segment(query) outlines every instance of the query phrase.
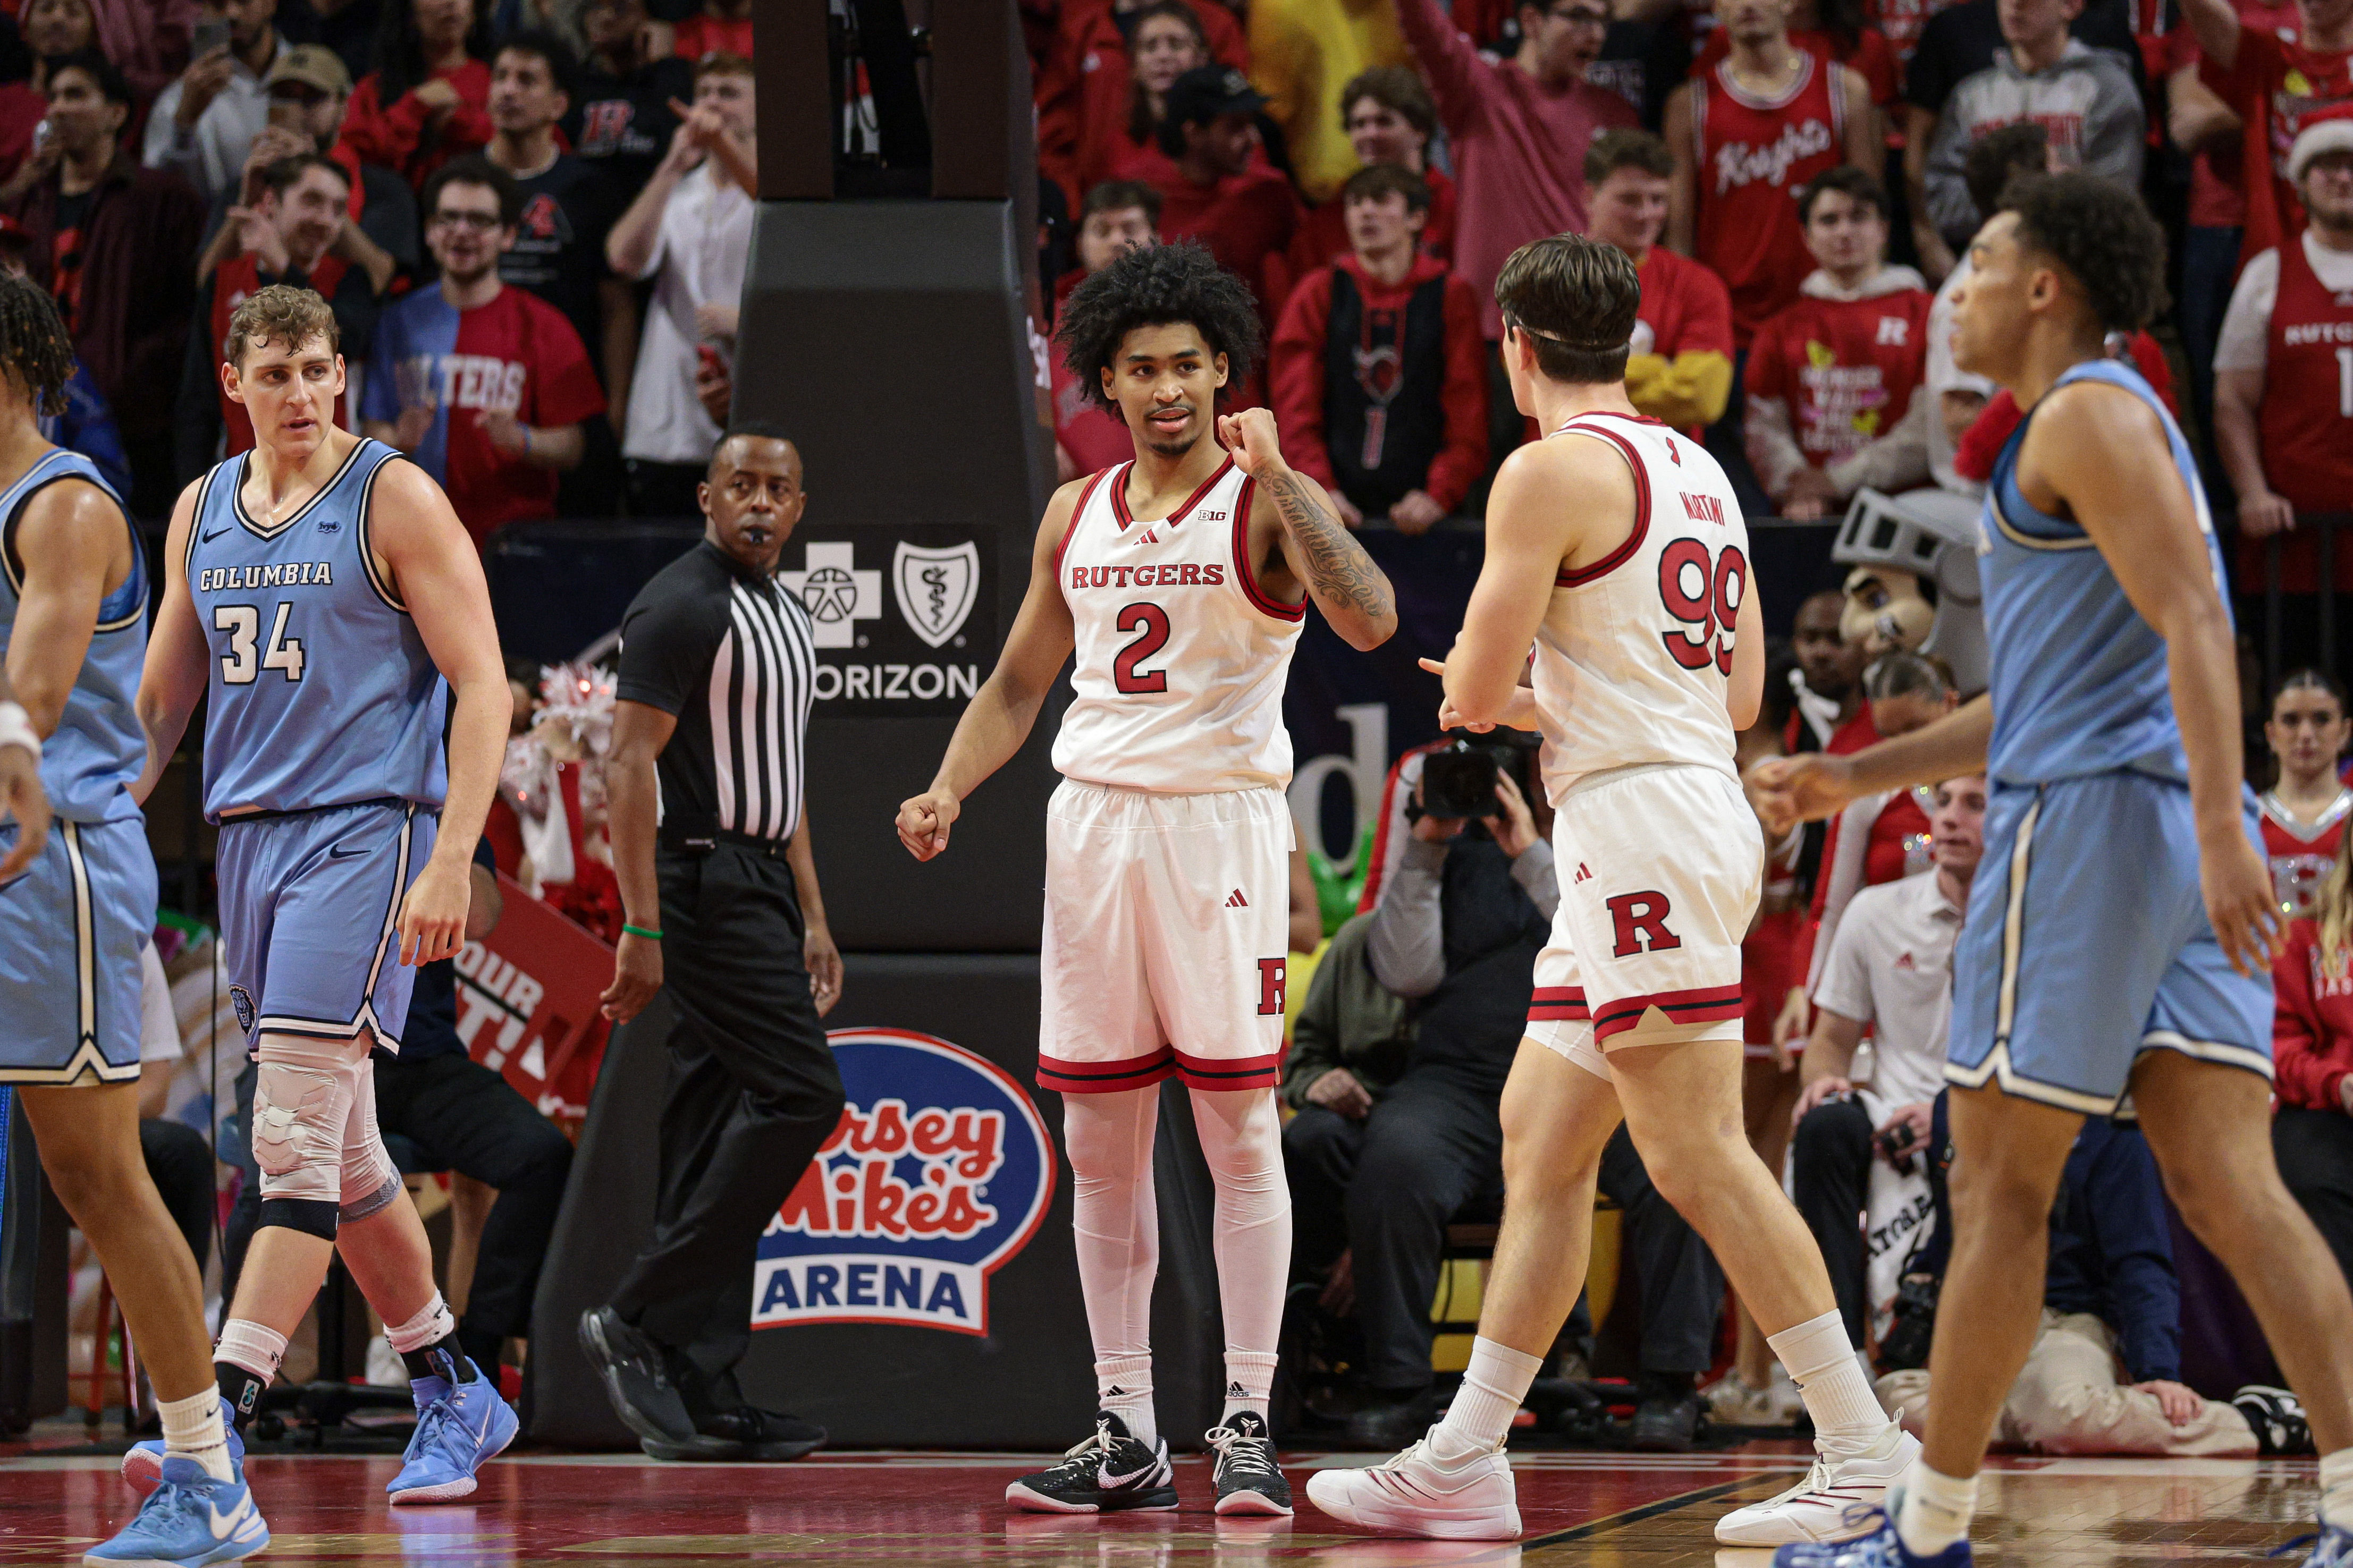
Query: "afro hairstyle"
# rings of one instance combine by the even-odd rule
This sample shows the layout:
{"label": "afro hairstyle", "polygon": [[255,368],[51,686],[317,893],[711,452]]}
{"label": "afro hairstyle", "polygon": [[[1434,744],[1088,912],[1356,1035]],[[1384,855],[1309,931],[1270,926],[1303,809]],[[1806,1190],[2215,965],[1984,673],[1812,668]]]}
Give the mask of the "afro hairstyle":
{"label": "afro hairstyle", "polygon": [[1208,251],[1196,244],[1179,243],[1131,249],[1076,286],[1065,303],[1056,336],[1063,350],[1064,363],[1097,405],[1116,415],[1116,402],[1103,391],[1102,371],[1113,363],[1126,335],[1136,329],[1181,323],[1193,325],[1212,352],[1228,360],[1228,388],[1240,385],[1261,358],[1262,336],[1257,301],[1243,280],[1219,267]]}

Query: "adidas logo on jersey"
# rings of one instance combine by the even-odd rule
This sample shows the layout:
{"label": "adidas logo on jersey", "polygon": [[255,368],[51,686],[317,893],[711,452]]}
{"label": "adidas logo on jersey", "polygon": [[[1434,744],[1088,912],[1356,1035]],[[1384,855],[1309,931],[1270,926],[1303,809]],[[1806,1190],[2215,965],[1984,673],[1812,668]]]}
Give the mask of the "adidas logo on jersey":
{"label": "adidas logo on jersey", "polygon": [[1916,965],[1913,955],[1909,951],[1905,951],[1894,962],[1893,968],[1898,971],[1911,972],[1916,970]]}
{"label": "adidas logo on jersey", "polygon": [[1584,863],[1580,862],[1574,876],[1572,885],[1580,884],[1587,880],[1591,879],[1592,874]]}
{"label": "adidas logo on jersey", "polygon": [[1154,531],[1147,531],[1135,541],[1136,544],[1141,545],[1155,544],[1159,542],[1159,538],[1157,532]]}
{"label": "adidas logo on jersey", "polygon": [[1240,889],[1237,889],[1232,891],[1224,905],[1228,908],[1249,908],[1249,903]]}

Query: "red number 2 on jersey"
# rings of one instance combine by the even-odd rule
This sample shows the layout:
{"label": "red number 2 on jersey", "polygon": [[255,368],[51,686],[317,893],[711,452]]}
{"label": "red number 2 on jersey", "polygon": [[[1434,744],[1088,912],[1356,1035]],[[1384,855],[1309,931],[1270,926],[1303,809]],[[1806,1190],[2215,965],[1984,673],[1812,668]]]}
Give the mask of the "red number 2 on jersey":
{"label": "red number 2 on jersey", "polygon": [[1739,607],[1746,595],[1749,568],[1740,549],[1729,545],[1714,556],[1702,542],[1688,537],[1672,540],[1661,553],[1659,589],[1667,612],[1692,631],[1667,630],[1660,635],[1669,655],[1683,668],[1698,671],[1712,662],[1726,676],[1732,668],[1735,630]]}
{"label": "red number 2 on jersey", "polygon": [[1123,693],[1159,693],[1167,690],[1166,670],[1141,671],[1136,666],[1161,650],[1171,634],[1166,614],[1158,605],[1139,602],[1121,608],[1114,622],[1118,631],[1142,633],[1115,656],[1113,666],[1115,689]]}

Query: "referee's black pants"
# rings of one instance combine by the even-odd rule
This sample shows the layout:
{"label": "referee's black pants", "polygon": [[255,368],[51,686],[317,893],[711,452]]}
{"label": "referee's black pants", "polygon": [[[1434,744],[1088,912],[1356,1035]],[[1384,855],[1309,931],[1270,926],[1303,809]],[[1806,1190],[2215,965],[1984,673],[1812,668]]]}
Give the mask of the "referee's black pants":
{"label": "referee's black pants", "polygon": [[758,1239],[840,1117],[845,1094],[816,1009],[802,953],[805,925],[782,843],[771,852],[724,840],[707,852],[658,852],[666,989],[675,1013],[661,1126],[656,1230],[611,1299],[616,1310],[669,1348],[689,1412],[699,1418],[744,1404],[732,1373],[749,1345],[753,1276]]}

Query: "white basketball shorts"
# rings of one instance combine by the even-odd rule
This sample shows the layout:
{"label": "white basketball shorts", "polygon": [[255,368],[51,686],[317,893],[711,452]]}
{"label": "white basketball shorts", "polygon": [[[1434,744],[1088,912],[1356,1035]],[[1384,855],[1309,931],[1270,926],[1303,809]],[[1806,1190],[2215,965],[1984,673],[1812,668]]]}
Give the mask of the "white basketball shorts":
{"label": "white basketball shorts", "polygon": [[1554,839],[1561,894],[1549,943],[1537,958],[1527,1037],[1608,1079],[1607,1052],[1630,1047],[1743,1037],[1742,944],[1761,891],[1762,833],[1738,784],[1727,773],[1688,764],[1615,770],[1575,784],[1556,810]]}
{"label": "white basketball shorts", "polygon": [[1194,1089],[1256,1089],[1280,1081],[1288,949],[1288,858],[1294,837],[1285,796],[1272,787],[1204,794],[1156,794],[1065,780],[1049,803],[1039,1084],[1064,1093],[1109,1092],[1150,1087],[1173,1074]]}

